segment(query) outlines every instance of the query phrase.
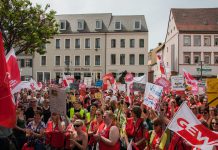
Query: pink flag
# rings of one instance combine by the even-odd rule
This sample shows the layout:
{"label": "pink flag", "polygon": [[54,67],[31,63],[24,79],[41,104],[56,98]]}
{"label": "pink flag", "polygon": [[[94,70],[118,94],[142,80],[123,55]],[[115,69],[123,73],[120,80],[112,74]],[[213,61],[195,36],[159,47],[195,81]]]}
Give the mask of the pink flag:
{"label": "pink flag", "polygon": [[128,72],[125,77],[125,82],[131,82],[133,80],[133,76],[132,73],[130,73]]}
{"label": "pink flag", "polygon": [[183,68],[184,76],[184,77],[186,81],[186,83],[191,85],[193,81],[196,82],[194,80],[196,79],[188,72],[184,69]]}
{"label": "pink flag", "polygon": [[10,88],[9,81],[10,81],[9,77],[9,73],[7,69],[6,59],[5,56],[3,42],[2,35],[0,32],[0,61],[1,59],[0,68],[1,68],[0,75],[0,126],[2,126],[8,128],[12,128],[15,126],[16,122],[16,116],[15,105],[13,102],[11,93]]}
{"label": "pink flag", "polygon": [[158,56],[157,54],[157,63],[159,64],[159,68],[161,72],[161,74],[167,75],[166,74],[165,69],[164,62],[159,54]]}
{"label": "pink flag", "polygon": [[13,93],[14,95],[13,90],[21,81],[20,74],[20,72],[17,61],[15,54],[14,49],[11,49],[9,53],[8,53],[6,57],[7,65],[7,69],[10,75],[10,86],[12,91],[12,95]]}
{"label": "pink flag", "polygon": [[176,114],[174,116],[170,123],[168,124],[168,128],[173,131],[175,132],[184,139],[189,142],[192,146],[203,149],[208,150],[213,148],[213,146],[218,146],[218,135],[207,128],[199,121],[189,108],[185,102],[180,106],[180,107]]}

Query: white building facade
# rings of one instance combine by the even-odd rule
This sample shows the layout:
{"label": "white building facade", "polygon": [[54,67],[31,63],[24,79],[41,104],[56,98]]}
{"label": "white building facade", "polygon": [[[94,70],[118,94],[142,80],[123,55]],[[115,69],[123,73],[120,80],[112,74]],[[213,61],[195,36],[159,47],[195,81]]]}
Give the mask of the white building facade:
{"label": "white building facade", "polygon": [[183,74],[183,69],[187,70],[191,74],[198,79],[204,78],[217,77],[218,73],[218,14],[218,8],[207,8],[203,9],[171,9],[169,17],[167,33],[165,41],[165,47],[163,53],[164,60],[165,64],[171,71],[171,75],[176,74]]}
{"label": "white building facade", "polygon": [[55,77],[60,76],[64,73],[73,75],[75,79],[83,80],[86,77],[92,77],[93,81],[97,81],[99,79],[106,73],[112,72],[117,77],[121,72],[126,70],[133,73],[137,76],[146,73],[147,75],[147,61],[148,39],[148,32],[146,23],[143,15],[135,16],[113,16],[109,13],[107,14],[93,14],[71,15],[57,15],[56,19],[60,24],[60,33],[50,40],[51,43],[46,45],[46,49],[47,53],[44,55],[35,54],[34,58],[33,75],[37,81],[46,81],[57,78]]}

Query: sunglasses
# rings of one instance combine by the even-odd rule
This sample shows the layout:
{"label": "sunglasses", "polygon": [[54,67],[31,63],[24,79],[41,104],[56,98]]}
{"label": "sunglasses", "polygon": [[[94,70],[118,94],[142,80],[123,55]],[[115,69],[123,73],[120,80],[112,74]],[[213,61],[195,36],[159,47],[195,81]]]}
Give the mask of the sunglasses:
{"label": "sunglasses", "polygon": [[96,113],[96,116],[100,116],[101,114]]}
{"label": "sunglasses", "polygon": [[82,125],[74,125],[74,127],[78,128],[79,127]]}
{"label": "sunglasses", "polygon": [[213,122],[210,124],[214,125],[218,125],[218,123]]}

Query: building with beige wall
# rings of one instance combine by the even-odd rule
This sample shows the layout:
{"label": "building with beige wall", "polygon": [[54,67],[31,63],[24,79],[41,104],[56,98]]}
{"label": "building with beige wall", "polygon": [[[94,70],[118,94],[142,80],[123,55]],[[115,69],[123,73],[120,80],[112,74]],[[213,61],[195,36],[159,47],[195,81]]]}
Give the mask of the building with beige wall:
{"label": "building with beige wall", "polygon": [[217,77],[218,71],[218,12],[218,8],[196,8],[194,9],[171,9],[169,17],[168,26],[167,32],[165,40],[165,47],[163,53],[164,61],[166,67],[170,68],[171,72],[171,75],[176,74],[183,74],[183,68],[189,72],[198,79],[203,78],[213,77]]}
{"label": "building with beige wall", "polygon": [[47,81],[51,79],[54,79],[58,76],[62,76],[62,73],[67,73],[73,75],[77,79],[82,79],[85,77],[92,77],[94,81],[98,80],[106,73],[113,72],[116,77],[122,72],[126,70],[133,73],[137,76],[146,73],[147,75],[147,62],[148,40],[148,31],[144,16],[143,15],[129,16],[114,16],[110,13],[103,14],[89,14],[57,15],[56,18],[60,25],[59,29],[60,33],[50,40],[51,43],[46,45],[46,49],[47,53],[44,55],[35,54],[34,59],[33,76],[38,81]]}

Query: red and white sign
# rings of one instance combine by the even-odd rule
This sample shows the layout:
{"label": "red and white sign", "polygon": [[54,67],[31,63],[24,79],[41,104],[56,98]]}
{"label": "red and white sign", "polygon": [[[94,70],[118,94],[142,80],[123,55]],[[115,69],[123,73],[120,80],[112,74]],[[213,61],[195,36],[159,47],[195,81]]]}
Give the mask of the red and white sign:
{"label": "red and white sign", "polygon": [[63,74],[62,86],[65,87],[69,87],[71,82],[72,84],[74,81],[74,77],[70,75],[67,75]]}
{"label": "red and white sign", "polygon": [[177,133],[179,135],[184,139],[189,142],[192,146],[203,149],[208,150],[212,149],[214,145],[215,146],[218,146],[218,135],[207,128],[199,121],[189,108],[185,102],[180,106],[180,108],[177,112],[174,117],[168,125],[168,128],[173,131]]}
{"label": "red and white sign", "polygon": [[12,92],[12,95],[13,93],[14,95],[13,90],[21,81],[20,75],[20,71],[18,65],[16,57],[14,50],[15,49],[11,49],[7,55],[6,54],[7,68],[9,75],[9,77],[10,81],[9,81]]}
{"label": "red and white sign", "polygon": [[157,63],[159,67],[161,74],[166,75],[165,66],[164,67],[164,62],[159,54],[158,56],[157,54]]}
{"label": "red and white sign", "polygon": [[171,82],[164,77],[159,77],[161,78],[156,79],[155,83],[154,81],[155,84],[163,87],[163,91],[166,92],[170,91],[171,86]]}

